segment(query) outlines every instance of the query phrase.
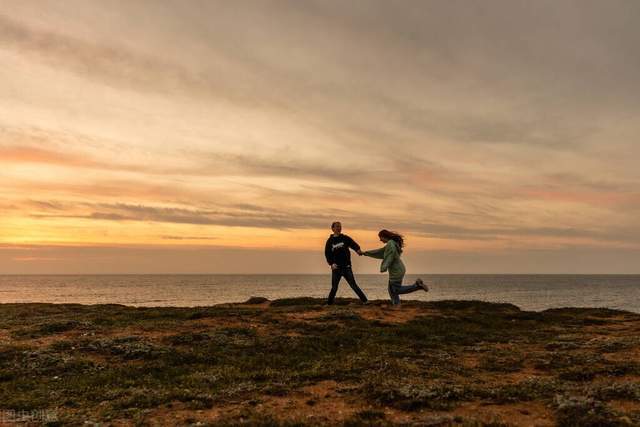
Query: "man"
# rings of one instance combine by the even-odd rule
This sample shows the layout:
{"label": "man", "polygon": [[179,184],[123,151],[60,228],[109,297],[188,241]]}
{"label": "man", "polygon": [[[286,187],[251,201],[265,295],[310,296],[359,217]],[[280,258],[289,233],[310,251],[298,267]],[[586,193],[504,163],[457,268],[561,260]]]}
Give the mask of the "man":
{"label": "man", "polygon": [[325,255],[327,262],[332,270],[332,287],[328,299],[328,304],[333,305],[340,281],[343,276],[350,286],[364,304],[368,302],[367,298],[356,282],[352,271],[350,249],[354,249],[359,255],[363,255],[360,247],[353,239],[346,235],[342,234],[342,227],[340,222],[334,222],[331,226],[333,234],[329,236],[325,246]]}

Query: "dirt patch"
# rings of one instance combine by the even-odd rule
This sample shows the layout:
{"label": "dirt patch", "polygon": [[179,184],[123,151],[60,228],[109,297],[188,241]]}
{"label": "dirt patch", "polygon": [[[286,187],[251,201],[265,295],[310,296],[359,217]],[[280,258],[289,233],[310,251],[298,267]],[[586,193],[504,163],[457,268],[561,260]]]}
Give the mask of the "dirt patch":
{"label": "dirt patch", "polygon": [[341,385],[334,381],[328,380],[304,387],[284,396],[268,396],[264,395],[251,400],[221,405],[215,405],[210,409],[193,411],[187,408],[180,402],[172,402],[170,407],[165,406],[152,410],[145,416],[145,420],[152,425],[179,425],[194,421],[207,422],[214,422],[230,418],[240,420],[249,411],[262,414],[268,414],[277,419],[286,414],[285,420],[316,423],[338,423],[347,419],[367,405],[355,398],[344,396],[340,391]]}
{"label": "dirt patch", "polygon": [[491,423],[500,422],[516,426],[551,426],[555,425],[555,417],[552,410],[541,403],[534,402],[530,402],[502,405],[496,405],[479,402],[464,404],[452,411],[453,415],[461,416],[466,419],[475,420],[485,423]]}
{"label": "dirt patch", "polygon": [[12,338],[9,330],[7,329],[0,329],[0,344],[2,344],[9,343],[13,341],[13,338]]}
{"label": "dirt patch", "polygon": [[609,402],[609,405],[614,409],[618,411],[625,412],[633,412],[640,411],[640,402],[631,400],[614,400]]}
{"label": "dirt patch", "polygon": [[388,323],[405,323],[421,316],[439,316],[443,315],[439,311],[421,308],[409,307],[405,307],[401,306],[397,308],[389,306],[386,307],[375,306],[371,307],[363,307],[356,311],[366,320],[376,320]]}

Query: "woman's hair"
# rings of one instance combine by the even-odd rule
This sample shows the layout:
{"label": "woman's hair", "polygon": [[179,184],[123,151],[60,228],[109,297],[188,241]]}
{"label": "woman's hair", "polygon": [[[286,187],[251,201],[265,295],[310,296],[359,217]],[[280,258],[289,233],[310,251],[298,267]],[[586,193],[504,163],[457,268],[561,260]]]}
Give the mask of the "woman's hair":
{"label": "woman's hair", "polygon": [[404,245],[404,238],[401,234],[391,231],[384,229],[377,233],[379,237],[388,239],[389,240],[393,240],[397,243],[399,250],[399,252],[402,252]]}

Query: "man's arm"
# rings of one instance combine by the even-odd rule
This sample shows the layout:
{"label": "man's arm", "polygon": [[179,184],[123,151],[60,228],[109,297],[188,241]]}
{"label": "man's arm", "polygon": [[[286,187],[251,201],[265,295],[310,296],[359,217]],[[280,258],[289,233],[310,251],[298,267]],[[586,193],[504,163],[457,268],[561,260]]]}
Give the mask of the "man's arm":
{"label": "man's arm", "polygon": [[328,264],[330,265],[334,264],[333,252],[332,252],[330,244],[330,239],[327,239],[327,241],[325,247],[325,256]]}
{"label": "man's arm", "polygon": [[351,238],[352,237],[346,236],[348,240],[348,246],[355,251],[359,253],[360,249],[361,250],[360,246]]}

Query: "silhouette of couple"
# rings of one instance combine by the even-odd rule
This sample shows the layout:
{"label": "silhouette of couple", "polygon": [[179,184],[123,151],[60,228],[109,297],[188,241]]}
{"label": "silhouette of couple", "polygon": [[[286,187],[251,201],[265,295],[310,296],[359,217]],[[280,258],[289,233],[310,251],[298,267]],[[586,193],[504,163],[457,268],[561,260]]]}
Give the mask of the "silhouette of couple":
{"label": "silhouette of couple", "polygon": [[352,289],[364,304],[368,303],[367,297],[357,284],[352,270],[350,248],[361,256],[366,256],[382,260],[379,272],[389,272],[388,290],[392,305],[401,304],[399,295],[414,292],[418,290],[429,291],[427,286],[419,277],[413,285],[402,286],[402,283],[406,270],[401,258],[404,244],[403,235],[387,230],[381,230],[378,234],[380,241],[386,244],[382,248],[366,251],[362,251],[359,245],[350,237],[342,233],[342,226],[340,222],[335,222],[331,224],[332,233],[327,240],[325,247],[325,257],[332,270],[332,284],[328,299],[328,304],[333,305],[340,281],[343,276]]}

